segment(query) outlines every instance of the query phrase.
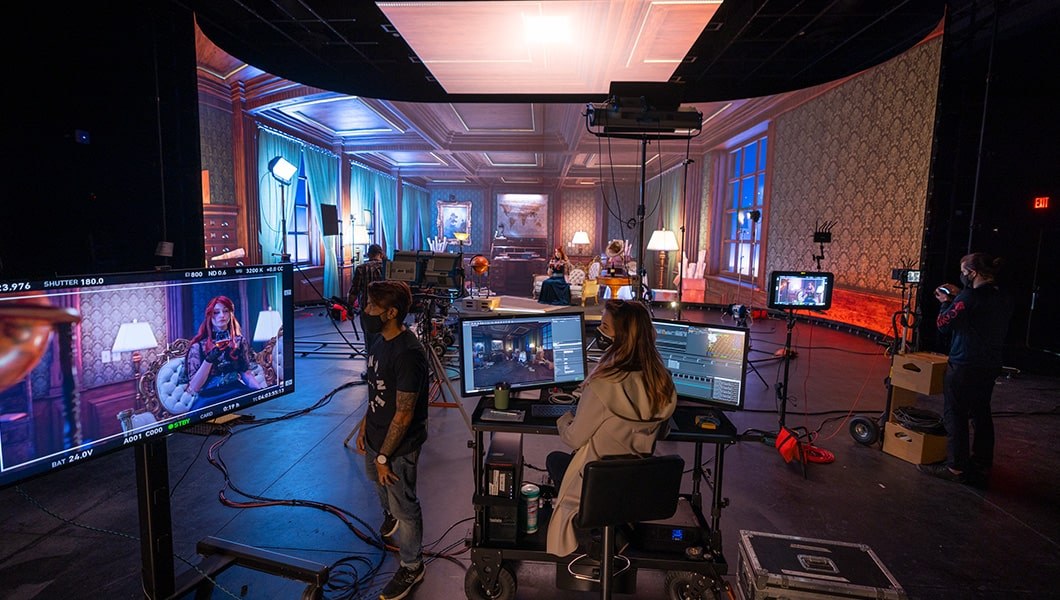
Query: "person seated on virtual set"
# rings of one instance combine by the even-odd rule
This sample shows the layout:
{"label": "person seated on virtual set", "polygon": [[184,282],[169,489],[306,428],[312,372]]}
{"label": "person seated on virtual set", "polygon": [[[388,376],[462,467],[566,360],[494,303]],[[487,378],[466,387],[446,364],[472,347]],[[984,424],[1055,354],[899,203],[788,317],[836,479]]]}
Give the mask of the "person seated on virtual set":
{"label": "person seated on virtual set", "polygon": [[235,316],[233,301],[225,296],[217,296],[208,303],[203,320],[196,335],[191,339],[186,358],[186,375],[189,379],[187,390],[198,395],[191,407],[192,410],[211,405],[252,390],[260,389],[261,385],[251,371],[253,356],[250,340],[243,336],[241,327]]}
{"label": "person seated on virtual set", "polygon": [[553,257],[548,264],[549,276],[542,284],[538,300],[540,303],[558,305],[569,305],[571,296],[570,285],[566,280],[570,267],[570,261],[562,248],[556,246]]}
{"label": "person seated on virtual set", "polygon": [[650,455],[654,453],[656,439],[663,425],[673,414],[677,401],[674,383],[656,347],[656,337],[650,314],[643,303],[611,299],[605,303],[597,335],[603,353],[597,365],[582,385],[576,415],[567,412],[557,420],[559,436],[574,452],[555,451],[546,456],[546,467],[551,481],[560,483],[553,515],[547,531],[546,548],[551,555],[565,556],[575,551],[579,544],[579,534],[584,538],[587,532],[576,530],[573,523],[579,510],[584,465],[607,456]]}

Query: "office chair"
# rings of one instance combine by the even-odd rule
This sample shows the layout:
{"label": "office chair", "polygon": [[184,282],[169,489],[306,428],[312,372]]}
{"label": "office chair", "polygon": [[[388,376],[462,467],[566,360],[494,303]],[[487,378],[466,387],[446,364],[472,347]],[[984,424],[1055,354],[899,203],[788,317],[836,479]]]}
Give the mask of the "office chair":
{"label": "office chair", "polygon": [[[629,523],[671,518],[676,511],[685,462],[679,455],[608,458],[588,463],[584,468],[580,509],[574,523],[579,528],[603,528],[600,580],[601,598],[610,599],[612,594],[613,578],[629,568],[632,562],[626,557],[615,553],[615,531],[617,526]],[[573,570],[575,563],[589,555],[583,553],[568,564],[569,572],[578,579],[587,579],[585,575],[577,575]],[[626,564],[616,572],[613,563],[618,558]]]}

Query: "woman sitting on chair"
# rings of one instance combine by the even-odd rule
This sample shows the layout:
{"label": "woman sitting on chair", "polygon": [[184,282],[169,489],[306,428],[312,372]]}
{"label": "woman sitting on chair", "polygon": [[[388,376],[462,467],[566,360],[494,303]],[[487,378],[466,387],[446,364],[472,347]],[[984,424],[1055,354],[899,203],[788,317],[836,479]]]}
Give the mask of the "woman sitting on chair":
{"label": "woman sitting on chair", "polygon": [[665,367],[656,346],[656,336],[649,312],[643,303],[612,299],[605,304],[597,334],[607,346],[597,365],[583,384],[576,416],[568,411],[556,421],[561,440],[574,449],[573,454],[560,451],[550,453],[546,459],[547,470],[553,482],[561,482],[553,515],[549,523],[546,550],[552,554],[565,557],[579,546],[573,522],[579,510],[583,481],[582,470],[587,463],[609,456],[638,455],[644,456],[653,454],[657,435],[662,425],[672,414],[676,406],[676,390],[670,374]]}
{"label": "woman sitting on chair", "polygon": [[542,283],[538,303],[558,305],[569,305],[571,300],[570,284],[565,280],[570,268],[570,263],[563,249],[556,246],[553,258],[548,265],[550,277]]}
{"label": "woman sitting on chair", "polygon": [[206,306],[205,317],[195,337],[191,340],[186,359],[186,373],[189,378],[188,391],[199,394],[191,408],[196,409],[260,388],[260,384],[251,372],[253,353],[249,340],[243,336],[240,325],[234,314],[234,302],[225,296],[217,296]]}

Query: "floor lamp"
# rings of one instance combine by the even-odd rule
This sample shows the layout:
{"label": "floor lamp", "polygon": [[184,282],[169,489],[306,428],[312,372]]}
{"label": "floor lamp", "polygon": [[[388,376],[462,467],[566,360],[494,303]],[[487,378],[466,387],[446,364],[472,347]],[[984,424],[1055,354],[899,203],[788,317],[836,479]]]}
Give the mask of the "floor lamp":
{"label": "floor lamp", "polygon": [[667,259],[667,253],[671,251],[675,251],[679,249],[678,243],[674,232],[666,229],[662,229],[653,231],[646,248],[648,251],[659,251],[659,259],[658,276],[656,289],[663,289],[665,282],[666,263]]}
{"label": "floor lamp", "polygon": [[144,407],[144,397],[140,387],[142,355],[141,351],[159,347],[149,322],[140,322],[134,319],[131,323],[121,323],[111,350],[112,354],[131,352],[131,357],[133,364],[135,387],[135,396],[134,409],[140,409]]}
{"label": "floor lamp", "polygon": [[290,255],[287,251],[287,237],[285,191],[286,187],[290,184],[297,171],[297,167],[285,159],[281,156],[275,156],[268,164],[268,169],[271,175],[280,183],[281,203],[281,262],[290,262]]}

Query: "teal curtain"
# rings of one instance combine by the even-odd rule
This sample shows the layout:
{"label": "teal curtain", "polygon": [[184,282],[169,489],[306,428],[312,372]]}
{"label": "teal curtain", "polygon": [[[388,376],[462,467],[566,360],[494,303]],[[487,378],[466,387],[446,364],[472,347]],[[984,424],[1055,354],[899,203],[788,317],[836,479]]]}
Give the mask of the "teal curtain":
{"label": "teal curtain", "polygon": [[[648,181],[645,190],[645,204],[647,213],[645,219],[645,238],[644,243],[646,247],[653,231],[657,229],[668,229],[674,232],[679,244],[683,243],[680,227],[684,224],[683,204],[685,167],[670,170]],[[642,262],[642,266],[648,270],[650,282],[654,280],[654,288],[667,289],[672,287],[684,248],[667,253],[663,282],[655,281],[657,275],[658,253],[646,250],[646,258]]]}
{"label": "teal curtain", "polygon": [[[281,212],[281,188],[282,186],[288,220],[292,218],[294,201],[294,184],[283,186],[269,173],[268,164],[275,156],[280,156],[295,165],[299,164],[301,144],[283,136],[278,135],[266,129],[258,128],[258,144],[259,202],[260,207],[258,240],[261,247],[262,264],[279,264],[283,241],[282,222],[285,217]],[[269,295],[269,301],[272,307],[278,309],[283,306],[281,289],[271,289]]]}
{"label": "teal curtain", "polygon": [[322,294],[324,299],[335,296],[342,297],[338,267],[337,252],[339,241],[338,236],[330,236],[326,238],[322,236],[323,226],[320,219],[320,204],[338,204],[338,156],[307,146],[304,150],[305,169],[310,201],[310,211],[317,226],[311,229],[311,248],[323,248],[323,287]]}
{"label": "teal curtain", "polygon": [[[350,203],[352,214],[359,224],[363,224],[363,211],[368,209],[374,217],[376,213],[375,202],[375,195],[374,172],[356,163],[351,163]],[[362,254],[367,249],[362,248]]]}
{"label": "teal curtain", "polygon": [[419,250],[428,249],[427,240],[429,229],[427,222],[430,218],[429,201],[429,195],[427,191],[408,184],[402,184],[402,227],[401,244],[403,249],[412,250]]}
{"label": "teal curtain", "polygon": [[375,173],[374,181],[375,185],[375,194],[378,210],[376,228],[376,240],[382,238],[388,258],[393,258],[393,253],[400,243],[397,237],[398,232],[397,213],[397,182],[395,178],[379,173]]}

